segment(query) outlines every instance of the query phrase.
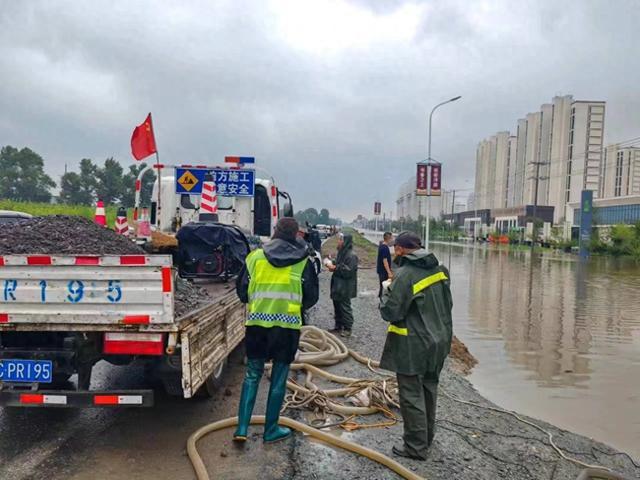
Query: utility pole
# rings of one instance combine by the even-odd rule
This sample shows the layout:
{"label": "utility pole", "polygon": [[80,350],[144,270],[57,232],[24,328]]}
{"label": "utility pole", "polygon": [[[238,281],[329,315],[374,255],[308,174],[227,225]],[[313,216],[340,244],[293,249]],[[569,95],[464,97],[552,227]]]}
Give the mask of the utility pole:
{"label": "utility pole", "polygon": [[[428,136],[428,154],[427,163],[429,164],[433,162],[431,156],[432,122],[433,113],[434,113],[436,109],[443,105],[459,100],[462,96],[457,96],[445,101],[440,103],[435,106],[432,110],[429,117]],[[429,234],[430,212],[430,196],[427,196],[425,200],[426,200],[426,211],[425,218],[426,216],[425,229],[425,248],[428,252],[429,248]],[[427,181],[429,182],[432,180],[428,177]],[[428,185],[428,189],[430,188]]]}
{"label": "utility pole", "polygon": [[535,243],[537,237],[536,221],[537,217],[538,195],[539,181],[548,179],[550,177],[540,177],[540,166],[549,164],[549,162],[530,162],[537,167],[536,168],[534,194],[533,217],[532,239],[531,244],[531,252],[533,255]]}
{"label": "utility pole", "polygon": [[448,267],[450,270],[451,266],[451,260],[453,240],[454,217],[455,213],[455,201],[456,189],[452,190],[452,203],[451,210],[450,229],[450,233],[449,256]]}

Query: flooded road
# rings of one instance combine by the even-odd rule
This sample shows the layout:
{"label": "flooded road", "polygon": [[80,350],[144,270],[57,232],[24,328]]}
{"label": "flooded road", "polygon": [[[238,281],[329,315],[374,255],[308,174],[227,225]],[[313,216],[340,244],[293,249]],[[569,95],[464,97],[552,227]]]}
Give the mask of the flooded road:
{"label": "flooded road", "polygon": [[[451,250],[451,265],[454,294],[454,330],[480,362],[470,378],[481,394],[500,405],[550,422],[567,429],[598,439],[640,458],[640,266],[634,262],[610,258],[593,258],[583,265],[575,256],[559,254],[536,255],[532,261],[528,252],[511,252],[455,245]],[[434,252],[445,265],[449,262],[449,246],[433,245]]]}

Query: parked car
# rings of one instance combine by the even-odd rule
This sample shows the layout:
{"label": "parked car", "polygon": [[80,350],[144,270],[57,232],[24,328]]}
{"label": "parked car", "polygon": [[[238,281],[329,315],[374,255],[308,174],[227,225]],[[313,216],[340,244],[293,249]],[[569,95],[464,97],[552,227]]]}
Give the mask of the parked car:
{"label": "parked car", "polygon": [[22,219],[32,218],[32,215],[22,212],[13,211],[5,210],[0,210],[0,224],[4,224]]}

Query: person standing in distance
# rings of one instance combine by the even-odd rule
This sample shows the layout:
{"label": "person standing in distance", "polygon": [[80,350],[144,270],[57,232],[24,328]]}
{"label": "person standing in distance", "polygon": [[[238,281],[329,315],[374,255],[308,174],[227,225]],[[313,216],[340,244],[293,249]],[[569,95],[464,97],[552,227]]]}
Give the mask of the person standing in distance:
{"label": "person standing in distance", "polygon": [[338,233],[338,253],[334,264],[327,265],[327,268],[333,273],[331,281],[330,295],[334,305],[335,319],[335,326],[331,333],[338,333],[345,338],[351,336],[354,319],[351,303],[351,299],[357,297],[357,280],[358,258],[353,251],[353,237],[348,234]]}
{"label": "person standing in distance", "polygon": [[392,452],[399,456],[421,460],[425,460],[429,448],[434,440],[438,383],[443,364],[450,350],[452,338],[452,300],[448,270],[438,262],[434,255],[421,248],[420,238],[412,232],[403,232],[395,239],[396,269],[393,281],[383,294],[380,309],[382,318],[389,323],[387,336],[379,368],[396,372],[399,389],[399,402],[404,424],[404,445],[393,447]]}
{"label": "person standing in distance", "polygon": [[304,311],[314,306],[320,296],[316,271],[308,255],[308,247],[304,240],[297,238],[298,224],[293,218],[283,218],[278,221],[271,241],[262,248],[254,250],[247,256],[245,265],[237,280],[236,289],[241,302],[248,303],[248,318],[246,322],[245,346],[248,359],[238,410],[238,425],[233,437],[234,442],[246,442],[248,429],[265,363],[272,360],[271,380],[266,409],[266,418],[263,439],[266,444],[281,440],[291,435],[291,430],[278,425],[279,416],[285,394],[289,368],[297,352]]}
{"label": "person standing in distance", "polygon": [[393,236],[391,232],[385,232],[383,236],[383,240],[378,249],[377,262],[377,272],[379,279],[379,292],[378,297],[381,298],[383,290],[383,282],[389,279],[393,279],[393,272],[391,266],[391,255],[389,245],[391,244]]}

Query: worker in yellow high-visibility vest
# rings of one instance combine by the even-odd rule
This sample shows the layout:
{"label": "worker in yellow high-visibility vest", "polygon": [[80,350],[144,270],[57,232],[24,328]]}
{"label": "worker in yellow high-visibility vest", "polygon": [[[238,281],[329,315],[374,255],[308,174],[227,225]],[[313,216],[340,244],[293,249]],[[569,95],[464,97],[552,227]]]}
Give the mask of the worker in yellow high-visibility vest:
{"label": "worker in yellow high-visibility vest", "polygon": [[245,378],[243,383],[238,413],[239,422],[233,440],[237,442],[246,442],[248,429],[265,363],[272,360],[271,382],[266,409],[266,419],[263,440],[269,443],[281,440],[291,435],[290,429],[278,425],[279,415],[285,395],[289,368],[297,352],[304,311],[316,303],[319,295],[318,278],[306,243],[297,237],[298,224],[292,217],[278,220],[272,240],[261,248],[253,251],[247,257],[245,266],[237,281],[237,293],[241,301],[248,304],[245,343],[248,360]]}
{"label": "worker in yellow high-visibility vest", "polygon": [[440,265],[436,257],[421,247],[420,237],[411,232],[404,232],[397,236],[395,243],[396,263],[393,280],[382,296],[380,311],[383,319],[389,323],[387,337],[380,364],[381,368],[396,372],[399,389],[399,400],[404,428],[403,445],[394,446],[392,450],[395,455],[424,460],[434,439],[438,381],[444,362],[450,350],[452,335],[452,302],[449,273],[445,267]]}

